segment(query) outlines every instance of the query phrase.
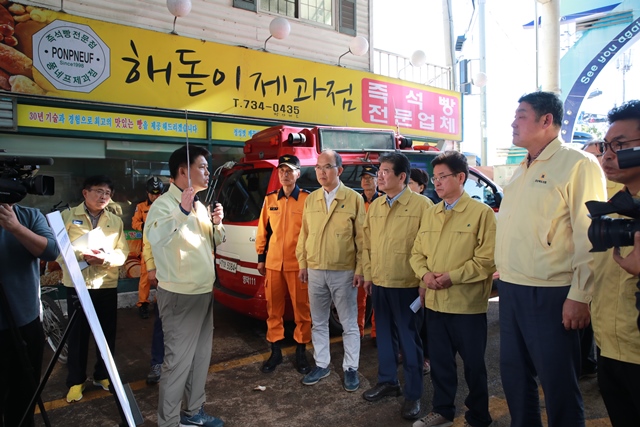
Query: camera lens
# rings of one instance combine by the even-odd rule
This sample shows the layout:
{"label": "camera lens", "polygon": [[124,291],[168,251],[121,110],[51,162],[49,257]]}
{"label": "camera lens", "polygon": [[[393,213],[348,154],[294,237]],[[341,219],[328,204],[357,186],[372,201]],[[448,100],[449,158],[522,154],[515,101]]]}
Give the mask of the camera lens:
{"label": "camera lens", "polygon": [[637,220],[631,219],[616,219],[604,216],[597,218],[593,218],[590,226],[588,230],[588,237],[593,246],[592,252],[603,252],[610,248],[615,247],[634,246],[634,233],[640,230],[640,224]]}

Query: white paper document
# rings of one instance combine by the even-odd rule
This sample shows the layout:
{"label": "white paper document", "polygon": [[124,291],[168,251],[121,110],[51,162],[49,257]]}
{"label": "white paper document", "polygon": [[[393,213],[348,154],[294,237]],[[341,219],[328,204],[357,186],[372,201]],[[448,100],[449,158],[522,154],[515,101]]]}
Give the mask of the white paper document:
{"label": "white paper document", "polygon": [[422,305],[420,300],[420,296],[418,296],[410,305],[410,309],[415,313],[417,313],[419,309],[420,309]]}

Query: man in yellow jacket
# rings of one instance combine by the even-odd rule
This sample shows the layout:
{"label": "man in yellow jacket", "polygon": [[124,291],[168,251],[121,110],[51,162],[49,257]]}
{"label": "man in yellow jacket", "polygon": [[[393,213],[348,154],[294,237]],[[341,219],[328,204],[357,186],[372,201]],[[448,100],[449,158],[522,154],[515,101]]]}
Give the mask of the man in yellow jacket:
{"label": "man in yellow jacket", "polygon": [[330,375],[329,320],[332,301],[335,305],[343,330],[344,357],[342,366],[344,371],[344,388],[351,393],[359,388],[358,368],[359,364],[360,338],[357,320],[357,288],[363,281],[361,261],[362,243],[362,228],[365,212],[363,199],[360,194],[345,186],[339,178],[343,171],[341,155],[333,151],[324,151],[319,155],[315,168],[318,181],[322,187],[310,194],[305,203],[301,228],[296,250],[300,270],[299,277],[302,282],[308,283],[309,296],[312,324],[312,338],[316,367],[302,379],[302,384],[311,385]]}
{"label": "man in yellow jacket", "polygon": [[[372,298],[373,307],[377,317],[378,377],[376,385],[363,393],[363,399],[374,402],[385,396],[401,394],[397,371],[396,352],[398,345],[403,357],[404,379],[404,402],[400,415],[406,419],[417,419],[421,410],[420,400],[423,392],[423,352],[419,334],[423,313],[408,309],[419,295],[420,280],[414,274],[409,263],[410,252],[426,211],[433,205],[429,199],[411,191],[407,186],[411,169],[409,159],[401,153],[385,153],[379,157],[378,186],[387,195],[379,197],[371,203],[364,224],[364,248],[363,255],[364,289]],[[395,334],[398,344],[392,343]]]}
{"label": "man in yellow jacket", "polygon": [[604,176],[595,157],[563,145],[558,138],[563,116],[563,105],[557,95],[549,92],[535,92],[520,97],[513,124],[513,144],[527,150],[528,154],[505,187],[497,223],[495,260],[500,276],[500,354],[501,376],[513,427],[542,426],[536,378],[540,381],[544,394],[549,427],[584,427],[584,406],[578,382],[580,364],[580,346],[579,333],[590,321],[589,305],[593,289],[593,257],[587,235],[590,223],[585,201],[605,199]]}
{"label": "man in yellow jacket", "polygon": [[[117,309],[117,286],[120,266],[124,264],[128,250],[122,219],[105,209],[113,194],[114,185],[110,178],[105,176],[91,176],[84,181],[82,193],[84,198],[84,203],[63,213],[64,223],[78,261],[87,263],[82,273],[98,318],[111,352],[115,352]],[[68,338],[68,372],[66,384],[69,389],[66,400],[70,403],[81,400],[85,386],[89,344],[90,340],[90,327],[82,309],[78,303],[78,296],[66,265],[60,256],[59,261],[63,269],[63,282],[67,291],[67,307],[69,319],[79,309]],[[109,385],[108,374],[102,358],[98,355],[94,369],[93,384],[108,391]],[[86,236],[90,231],[94,235],[90,240]]]}
{"label": "man in yellow jacket", "polygon": [[197,425],[211,427],[222,427],[223,421],[204,412],[205,388],[212,349],[213,331],[213,285],[215,278],[213,249],[215,244],[221,243],[224,235],[222,206],[218,203],[212,213],[196,198],[196,193],[207,188],[209,183],[208,151],[202,146],[183,146],[172,153],[169,160],[169,169],[173,181],[168,191],[157,199],[150,209],[144,231],[152,250],[158,283],[157,297],[164,338],[165,353],[160,382],[158,412],[158,427],[168,427]]}
{"label": "man in yellow jacket", "polygon": [[266,196],[259,220],[256,238],[256,249],[258,256],[257,270],[265,277],[265,293],[268,315],[266,340],[271,343],[272,352],[269,358],[262,366],[262,372],[267,373],[273,372],[282,361],[280,341],[284,339],[284,330],[283,317],[285,309],[285,298],[288,292],[292,304],[296,326],[293,339],[297,342],[296,355],[296,369],[302,374],[307,374],[311,371],[306,356],[306,345],[311,339],[311,322],[307,284],[300,281],[298,276],[299,267],[295,252],[301,225],[304,204],[309,192],[298,187],[296,182],[300,175],[300,161],[295,155],[284,155],[279,158],[277,171],[281,189],[270,193]]}
{"label": "man in yellow jacket", "polygon": [[[594,267],[596,282],[591,307],[594,335],[600,351],[597,374],[599,387],[613,427],[640,426],[640,334],[636,320],[638,316],[635,293],[637,289],[639,270],[628,272],[615,262],[627,257],[634,250],[630,245],[620,248],[596,253]],[[640,146],[640,100],[633,100],[609,111],[608,118],[610,125],[603,142],[598,144],[602,157],[602,166],[607,179],[624,185],[623,191],[640,198],[640,167],[619,169],[617,152],[621,149],[626,149]],[[621,217],[615,214],[608,216]]]}
{"label": "man in yellow jacket", "polygon": [[411,265],[417,277],[421,278],[420,295],[426,306],[426,322],[429,338],[433,344],[430,348],[431,376],[434,388],[431,413],[414,424],[414,427],[452,426],[455,413],[455,398],[457,387],[456,353],[462,358],[469,393],[465,401],[467,426],[486,427],[491,424],[485,355],[487,340],[487,319],[488,301],[492,286],[492,276],[495,271],[494,255],[496,224],[495,214],[489,206],[470,197],[463,189],[469,174],[467,159],[462,153],[455,151],[446,151],[432,160],[435,189],[442,201],[426,212],[412,250]]}

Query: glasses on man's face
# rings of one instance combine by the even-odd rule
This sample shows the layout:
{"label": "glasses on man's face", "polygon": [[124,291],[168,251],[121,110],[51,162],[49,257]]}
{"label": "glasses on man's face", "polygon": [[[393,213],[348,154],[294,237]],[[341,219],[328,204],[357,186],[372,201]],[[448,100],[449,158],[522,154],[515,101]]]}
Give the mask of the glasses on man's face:
{"label": "glasses on man's face", "polygon": [[106,191],[102,189],[91,189],[88,191],[95,192],[99,197],[111,198],[112,194],[110,191]]}
{"label": "glasses on man's face", "polygon": [[435,184],[438,182],[442,181],[444,178],[455,175],[454,173],[450,173],[452,174],[442,175],[438,177],[432,176],[430,179],[433,184]]}
{"label": "glasses on man's face", "polygon": [[320,172],[322,171],[327,172],[331,170],[332,169],[337,167],[337,165],[333,165],[327,164],[322,166],[320,165],[316,165],[314,168],[316,172]]}
{"label": "glasses on man's face", "polygon": [[393,173],[393,171],[389,169],[381,169],[376,173],[379,175],[385,176],[385,177]]}
{"label": "glasses on man's face", "polygon": [[635,139],[624,141],[620,141],[608,142],[605,140],[596,143],[598,150],[603,155],[607,149],[611,150],[614,153],[622,149],[629,148],[626,144],[637,141],[640,141],[640,137]]}

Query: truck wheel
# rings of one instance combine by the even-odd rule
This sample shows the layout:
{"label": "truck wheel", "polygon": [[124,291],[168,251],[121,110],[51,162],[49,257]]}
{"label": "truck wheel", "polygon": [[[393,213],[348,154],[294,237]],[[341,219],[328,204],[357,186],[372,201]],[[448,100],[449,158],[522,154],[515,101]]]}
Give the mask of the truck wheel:
{"label": "truck wheel", "polygon": [[[332,302],[331,306],[331,310],[329,318],[329,331],[331,336],[337,336],[343,334],[343,329],[338,316],[337,310]],[[368,295],[367,299],[365,315],[365,327],[370,324],[372,313],[372,306],[371,297]]]}

